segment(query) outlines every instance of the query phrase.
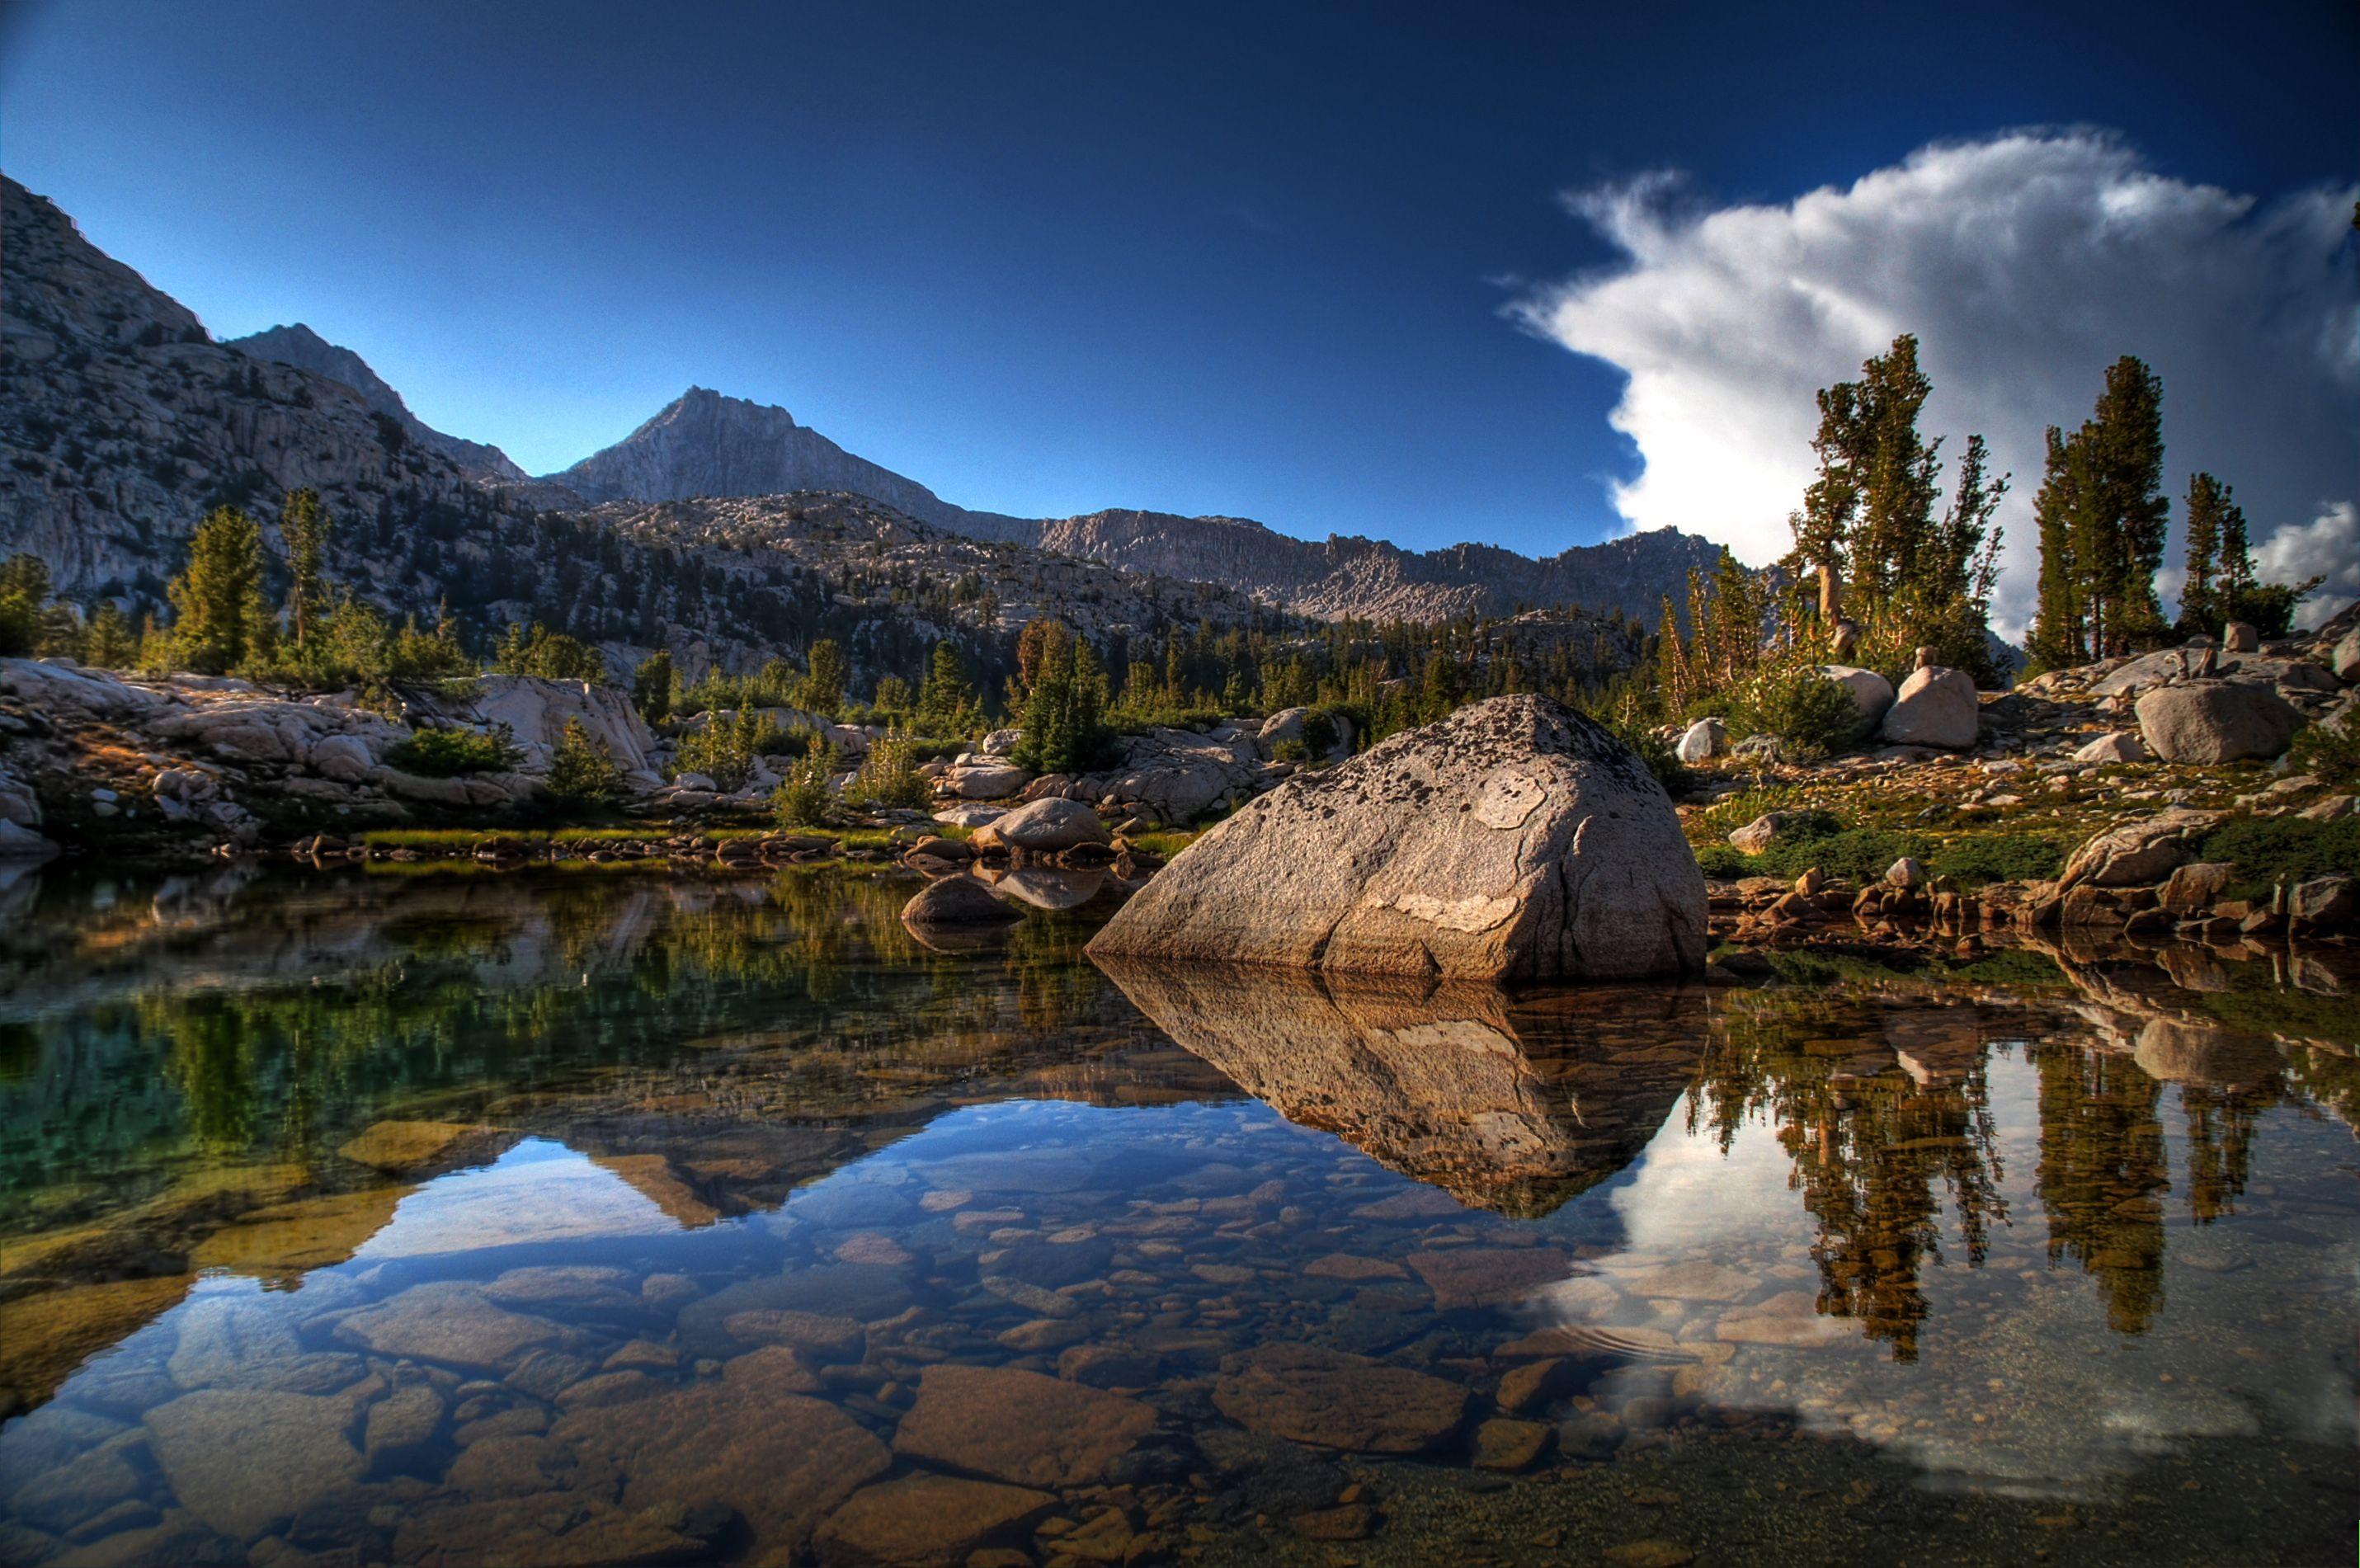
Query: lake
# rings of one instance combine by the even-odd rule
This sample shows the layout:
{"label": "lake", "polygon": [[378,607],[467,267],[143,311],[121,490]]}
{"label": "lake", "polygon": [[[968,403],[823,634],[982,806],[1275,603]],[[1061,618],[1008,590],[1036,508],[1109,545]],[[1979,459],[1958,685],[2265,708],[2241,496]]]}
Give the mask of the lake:
{"label": "lake", "polygon": [[2360,955],[2343,950],[2026,946],[1944,962],[1826,950],[1780,954],[1745,985],[1435,992],[1156,965],[1101,971],[1080,952],[1107,909],[1092,884],[1035,889],[1046,909],[965,952],[923,945],[896,919],[912,881],[828,868],[710,879],[647,870],[305,872],[236,867],[178,877],[26,875],[0,891],[0,1553],[10,1563],[2311,1563],[2346,1560],[2355,1537]]}

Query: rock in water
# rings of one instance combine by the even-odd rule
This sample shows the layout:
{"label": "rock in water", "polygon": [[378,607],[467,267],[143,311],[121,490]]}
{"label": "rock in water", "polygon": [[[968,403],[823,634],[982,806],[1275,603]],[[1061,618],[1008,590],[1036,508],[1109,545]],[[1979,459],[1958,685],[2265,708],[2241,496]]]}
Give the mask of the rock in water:
{"label": "rock in water", "polygon": [[1093,809],[1081,801],[1047,797],[1021,806],[976,831],[975,841],[978,847],[1000,846],[1030,853],[1054,853],[1087,844],[1107,844],[1110,836]]}
{"label": "rock in water", "polygon": [[2148,691],[2138,699],[2135,712],[2147,744],[2164,760],[2176,763],[2217,764],[2248,758],[2272,758],[2283,753],[2303,723],[2303,715],[2267,687],[2221,680],[2200,680]]}
{"label": "rock in water", "polygon": [[1491,979],[1623,978],[1702,971],[1707,934],[1704,881],[1664,789],[1633,753],[1589,718],[1549,699],[1520,694],[1470,704],[1437,724],[1394,736],[1334,769],[1296,777],[1192,844],[1107,924],[1088,946],[1093,954],[1240,962],[1333,971]]}
{"label": "rock in water", "polygon": [[1881,731],[1887,743],[1961,749],[1974,746],[1978,732],[1978,701],[1972,679],[1961,670],[1923,664],[1906,679],[1895,702],[1884,713]]}
{"label": "rock in water", "polygon": [[902,911],[903,922],[919,927],[963,926],[1010,922],[1022,916],[975,877],[960,874],[934,881],[911,899]]}

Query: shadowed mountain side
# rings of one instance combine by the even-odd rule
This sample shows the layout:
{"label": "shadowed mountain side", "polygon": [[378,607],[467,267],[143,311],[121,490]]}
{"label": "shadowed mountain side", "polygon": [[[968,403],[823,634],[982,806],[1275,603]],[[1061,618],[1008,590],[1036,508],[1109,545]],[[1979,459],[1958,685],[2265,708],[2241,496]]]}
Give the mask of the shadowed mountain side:
{"label": "shadowed mountain side", "polygon": [[1709,1020],[1701,988],[1590,987],[1575,996],[1517,996],[1483,985],[1425,986],[1363,976],[1325,983],[1305,973],[1207,965],[1170,965],[1111,957],[1097,961],[1148,1018],[1180,1044],[1298,1125],[1335,1133],[1390,1168],[1445,1190],[1464,1203],[1524,1218],[1544,1215],[1625,1167],[1655,1133],[1689,1083],[1703,1053]]}

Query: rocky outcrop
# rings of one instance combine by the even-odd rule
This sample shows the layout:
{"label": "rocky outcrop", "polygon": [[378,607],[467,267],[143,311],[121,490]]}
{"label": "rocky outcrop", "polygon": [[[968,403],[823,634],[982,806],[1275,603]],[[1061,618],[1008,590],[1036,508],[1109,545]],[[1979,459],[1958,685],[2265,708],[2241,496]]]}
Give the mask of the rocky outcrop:
{"label": "rocky outcrop", "polygon": [[1470,704],[1439,724],[1394,736],[1338,768],[1296,777],[1200,837],[1116,915],[1091,943],[1092,953],[1250,963],[1347,972],[1426,974],[1451,979],[1619,978],[1701,971],[1706,927],[1704,883],[1664,789],[1629,749],[1588,718],[1549,699],[1517,695]]}
{"label": "rocky outcrop", "polygon": [[2282,754],[2304,722],[2302,714],[2268,687],[2223,680],[2195,680],[2150,691],[2138,699],[2136,709],[2142,735],[2149,747],[2166,762],[2216,764],[2249,758],[2269,758]]}

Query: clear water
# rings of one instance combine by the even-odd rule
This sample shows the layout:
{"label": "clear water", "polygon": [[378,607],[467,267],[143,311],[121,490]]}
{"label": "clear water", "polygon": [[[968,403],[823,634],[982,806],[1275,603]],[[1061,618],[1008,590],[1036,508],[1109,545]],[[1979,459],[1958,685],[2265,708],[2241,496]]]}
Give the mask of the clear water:
{"label": "clear water", "polygon": [[1761,987],[1434,994],[1154,969],[1102,974],[1080,954],[1099,907],[1036,917],[981,952],[936,953],[899,926],[907,882],[820,871],[730,881],[588,869],[568,877],[236,873],[164,883],[22,877],[0,897],[0,1561],[14,1563],[1284,1562],[2319,1563],[2353,1551],[2359,1094],[2351,953],[2018,951],[1946,966],[1798,957]]}

